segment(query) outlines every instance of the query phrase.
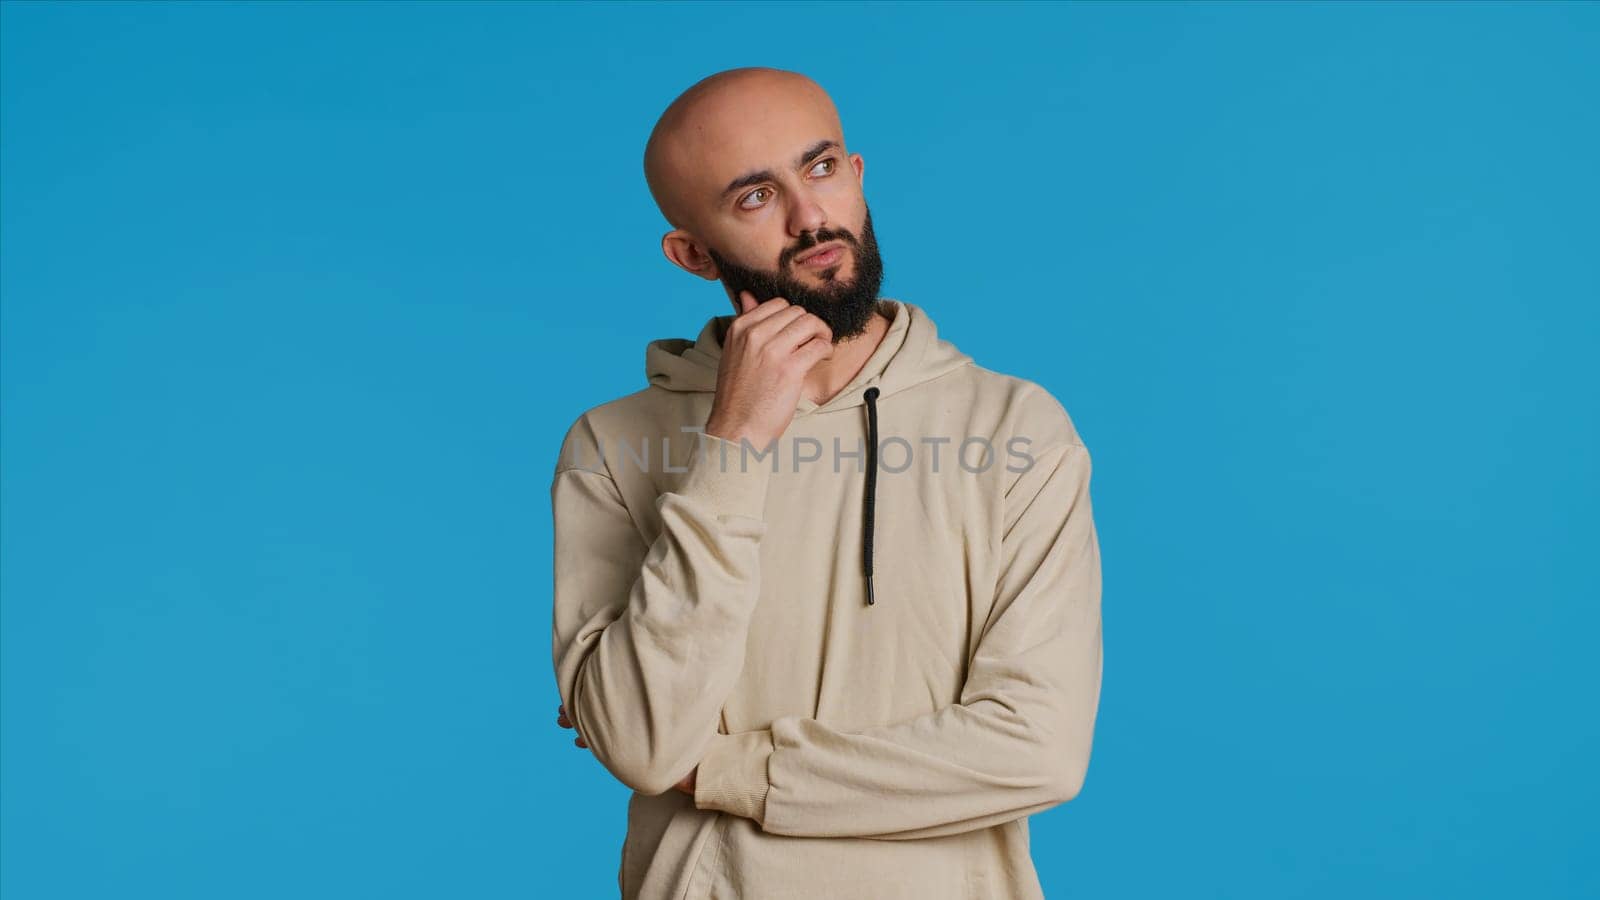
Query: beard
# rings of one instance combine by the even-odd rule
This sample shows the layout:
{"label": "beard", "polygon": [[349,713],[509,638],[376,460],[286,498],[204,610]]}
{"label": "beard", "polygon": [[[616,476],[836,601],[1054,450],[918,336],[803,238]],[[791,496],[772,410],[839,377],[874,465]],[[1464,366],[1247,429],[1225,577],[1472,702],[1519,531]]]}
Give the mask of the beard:
{"label": "beard", "polygon": [[[882,264],[868,209],[859,238],[842,228],[826,228],[806,234],[800,243],[781,253],[777,270],[754,269],[733,263],[708,246],[706,251],[719,268],[720,279],[736,304],[740,292],[748,290],[759,303],[779,296],[823,320],[832,332],[834,343],[863,333],[876,308],[882,280]],[[814,272],[825,283],[819,287],[810,286],[792,275],[792,258],[828,240],[844,243],[854,263],[855,276],[847,281],[837,277],[843,261]]]}

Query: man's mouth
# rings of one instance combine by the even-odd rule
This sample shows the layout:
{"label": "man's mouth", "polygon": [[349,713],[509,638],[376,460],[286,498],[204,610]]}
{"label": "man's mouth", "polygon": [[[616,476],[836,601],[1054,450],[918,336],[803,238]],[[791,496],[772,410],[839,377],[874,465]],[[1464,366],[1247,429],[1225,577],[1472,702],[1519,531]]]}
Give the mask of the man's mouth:
{"label": "man's mouth", "polygon": [[814,268],[820,268],[835,264],[841,260],[846,248],[843,244],[836,242],[831,242],[812,249],[795,260],[796,264]]}

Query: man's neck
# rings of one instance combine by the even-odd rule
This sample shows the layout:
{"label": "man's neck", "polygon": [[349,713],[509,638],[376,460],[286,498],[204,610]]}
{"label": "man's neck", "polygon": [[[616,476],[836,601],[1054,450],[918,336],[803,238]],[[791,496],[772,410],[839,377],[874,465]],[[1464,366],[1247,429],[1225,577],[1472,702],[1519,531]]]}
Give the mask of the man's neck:
{"label": "man's neck", "polygon": [[818,363],[809,371],[802,388],[802,395],[820,406],[830,400],[855,378],[881,343],[891,323],[881,310],[875,310],[863,333],[836,343],[833,356]]}

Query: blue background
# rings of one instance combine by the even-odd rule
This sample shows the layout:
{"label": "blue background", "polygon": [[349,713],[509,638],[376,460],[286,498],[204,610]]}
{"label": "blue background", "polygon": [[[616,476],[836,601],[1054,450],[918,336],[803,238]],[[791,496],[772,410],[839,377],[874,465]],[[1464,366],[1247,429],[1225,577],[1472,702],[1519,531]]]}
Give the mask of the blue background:
{"label": "blue background", "polygon": [[585,408],[643,386],[644,343],[694,333],[726,298],[665,262],[639,159],[653,119],[682,88],[720,68],[758,63],[806,71],[833,94],[865,177],[886,266],[885,294],[918,303],[979,363],[1039,381],[1067,405],[1096,459],[1095,495],[1105,570],[1106,677],[1092,769],[1081,797],[1033,819],[1035,858],[1049,896],[1106,898],[1596,896],[1596,600],[1600,153],[1600,5],[397,5],[5,3],[0,21],[3,351],[3,892],[7,898],[598,897],[614,894],[627,794],[558,726],[550,652],[549,477],[563,429]]}

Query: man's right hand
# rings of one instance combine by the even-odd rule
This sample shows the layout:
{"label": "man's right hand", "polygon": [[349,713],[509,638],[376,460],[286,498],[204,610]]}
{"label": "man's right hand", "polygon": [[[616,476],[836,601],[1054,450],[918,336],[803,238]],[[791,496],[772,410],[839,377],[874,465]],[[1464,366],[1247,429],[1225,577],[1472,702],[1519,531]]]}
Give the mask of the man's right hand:
{"label": "man's right hand", "polygon": [[758,304],[748,291],[739,292],[740,311],[729,327],[719,365],[715,401],[705,426],[706,433],[736,443],[747,438],[756,448],[764,448],[782,435],[792,421],[805,377],[814,365],[833,354],[831,329],[818,317],[778,296]]}

